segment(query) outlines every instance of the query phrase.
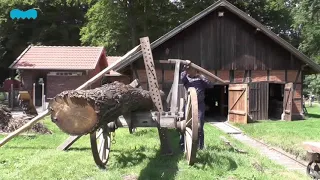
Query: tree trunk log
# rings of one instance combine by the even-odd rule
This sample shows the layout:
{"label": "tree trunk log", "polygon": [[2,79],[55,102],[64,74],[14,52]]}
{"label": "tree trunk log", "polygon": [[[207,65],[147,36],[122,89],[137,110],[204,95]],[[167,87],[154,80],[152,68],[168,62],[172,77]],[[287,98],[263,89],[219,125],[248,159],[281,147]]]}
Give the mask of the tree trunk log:
{"label": "tree trunk log", "polygon": [[51,120],[63,131],[71,135],[83,135],[94,131],[99,127],[104,127],[110,122],[114,121],[121,115],[137,111],[146,111],[155,109],[149,92],[140,88],[136,88],[119,82],[114,82],[112,83],[103,85],[103,86],[95,89],[85,90],[73,90],[65,91],[55,96],[49,103],[49,110],[51,113]]}

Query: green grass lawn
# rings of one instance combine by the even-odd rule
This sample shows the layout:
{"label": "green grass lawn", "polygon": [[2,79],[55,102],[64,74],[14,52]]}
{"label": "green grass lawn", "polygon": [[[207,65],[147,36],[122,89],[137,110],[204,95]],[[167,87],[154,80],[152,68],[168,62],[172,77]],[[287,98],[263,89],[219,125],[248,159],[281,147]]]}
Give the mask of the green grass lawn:
{"label": "green grass lawn", "polygon": [[[206,137],[206,149],[197,154],[198,162],[192,167],[188,166],[184,157],[177,149],[178,136],[176,131],[170,131],[170,135],[176,154],[170,157],[162,156],[159,153],[159,142],[157,132],[155,128],[145,129],[140,127],[135,134],[130,135],[127,129],[120,129],[116,131],[116,143],[112,145],[112,149],[107,170],[102,170],[96,167],[91,154],[88,136],[83,137],[73,145],[69,151],[65,152],[56,150],[57,146],[64,141],[67,135],[61,132],[48,120],[44,121],[54,133],[53,135],[40,135],[33,137],[18,137],[9,142],[4,146],[0,148],[0,180],[17,179],[21,180],[26,179],[65,179],[69,180],[74,179],[124,179],[125,176],[131,176],[143,180],[149,180],[162,179],[166,180],[175,179],[191,180],[200,179],[234,179],[303,179],[307,177],[296,173],[289,172],[282,167],[275,164],[268,159],[259,155],[256,151],[247,147],[240,143],[236,142],[229,137],[213,127],[209,125],[205,125]],[[225,146],[219,138],[221,135],[225,136],[238,147],[248,151],[248,154],[241,154],[237,153]]]}
{"label": "green grass lawn", "polygon": [[285,122],[287,121],[259,121],[256,123],[252,123],[245,125],[236,124],[239,128],[243,130],[248,135],[261,140],[271,145],[282,148],[284,150],[302,159],[306,160],[306,152],[303,148],[302,143],[305,141],[320,141],[320,129],[319,131],[320,123],[320,106],[315,104],[313,107],[307,107],[309,115],[307,119],[308,120]]}

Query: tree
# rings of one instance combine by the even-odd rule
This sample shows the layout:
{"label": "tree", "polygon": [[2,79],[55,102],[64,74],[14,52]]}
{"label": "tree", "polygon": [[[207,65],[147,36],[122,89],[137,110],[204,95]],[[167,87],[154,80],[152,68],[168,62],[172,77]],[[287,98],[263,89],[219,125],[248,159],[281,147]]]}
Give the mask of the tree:
{"label": "tree", "polygon": [[121,55],[138,44],[138,37],[140,37],[148,35],[152,41],[154,40],[162,35],[169,30],[170,30],[178,24],[177,11],[177,7],[172,2],[165,0],[138,0],[134,1],[128,0],[107,1],[100,1],[93,6],[88,12],[86,16],[88,22],[81,30],[81,40],[84,45],[88,45],[88,44],[97,46],[103,45],[107,50],[109,55]]}
{"label": "tree", "polygon": [[[299,46],[299,50],[300,50],[307,55],[317,63],[320,64],[320,0],[301,0],[296,6],[293,10],[294,22],[293,26],[299,33],[300,37],[302,41]],[[319,75],[310,75],[305,77],[304,90],[310,93],[313,93],[319,96],[320,92],[320,88],[319,90],[320,84]]]}
{"label": "tree", "polygon": [[319,63],[320,61],[320,1],[318,0],[302,0],[296,7],[293,12],[294,14],[294,26],[300,34],[302,41],[299,47],[299,49],[315,60],[315,61]]}

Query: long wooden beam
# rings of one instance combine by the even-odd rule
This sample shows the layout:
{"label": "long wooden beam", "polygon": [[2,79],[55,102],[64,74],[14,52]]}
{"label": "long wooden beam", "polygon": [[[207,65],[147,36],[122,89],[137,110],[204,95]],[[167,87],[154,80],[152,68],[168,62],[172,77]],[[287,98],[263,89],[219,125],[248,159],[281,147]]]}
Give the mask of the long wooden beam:
{"label": "long wooden beam", "polygon": [[[228,83],[217,76],[213,74],[205,69],[193,63],[191,63],[190,66],[191,67],[195,69],[201,73],[207,76],[224,84]],[[160,63],[165,63],[174,64],[178,61],[179,61],[183,64],[187,64],[186,60],[174,59],[170,59],[168,60],[160,60]]]}
{"label": "long wooden beam", "polygon": [[[138,45],[123,56],[118,60],[103,70],[93,77],[76,89],[77,90],[79,90],[84,89],[88,87],[92,84],[94,83],[105,74],[116,68],[120,68],[124,63],[128,57],[129,57],[140,50],[141,50],[141,46],[139,45]],[[31,120],[20,128],[15,131],[11,133],[2,140],[1,139],[0,146],[1,147],[6,143],[16,136],[25,131],[31,127],[43,118],[49,114],[48,108],[47,110],[38,115]]]}

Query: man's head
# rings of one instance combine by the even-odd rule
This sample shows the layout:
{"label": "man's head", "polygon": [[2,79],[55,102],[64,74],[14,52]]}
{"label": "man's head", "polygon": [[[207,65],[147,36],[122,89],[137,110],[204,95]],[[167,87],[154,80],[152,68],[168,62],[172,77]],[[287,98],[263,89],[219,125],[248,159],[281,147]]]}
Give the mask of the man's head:
{"label": "man's head", "polygon": [[197,73],[196,69],[189,67],[187,67],[186,70],[187,74],[191,77],[195,77],[197,74]]}

